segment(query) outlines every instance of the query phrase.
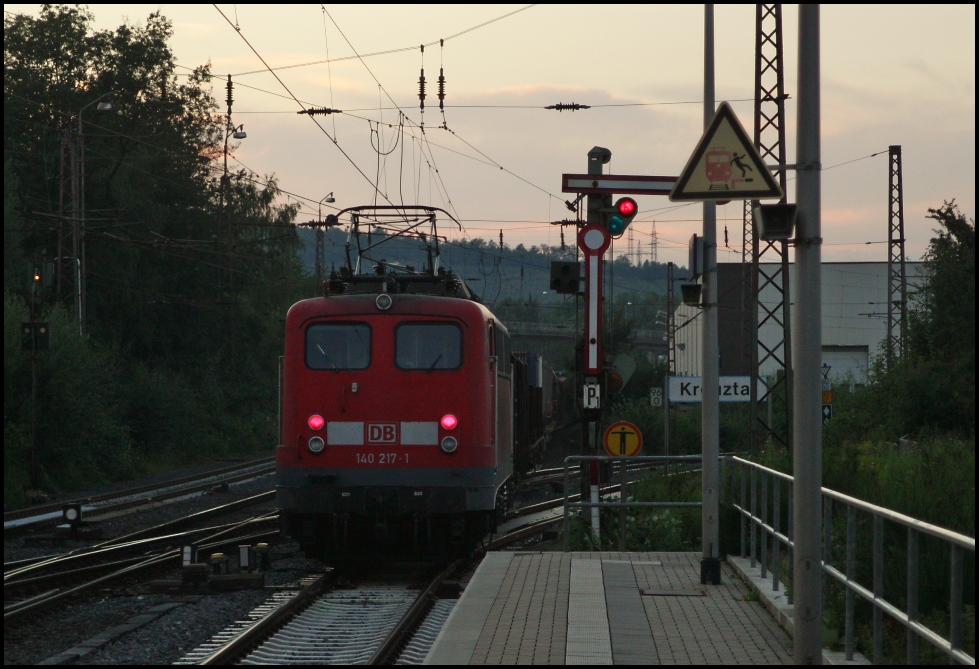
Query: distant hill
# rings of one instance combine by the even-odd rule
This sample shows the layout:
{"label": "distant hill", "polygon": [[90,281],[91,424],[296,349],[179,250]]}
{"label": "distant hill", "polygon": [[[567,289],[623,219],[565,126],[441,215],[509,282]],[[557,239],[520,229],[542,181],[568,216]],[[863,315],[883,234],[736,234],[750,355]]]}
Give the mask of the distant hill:
{"label": "distant hill", "polygon": [[[569,246],[565,249],[543,245],[526,248],[522,243],[514,247],[505,244],[501,253],[498,243],[476,239],[466,242],[441,243],[441,265],[462,276],[485,303],[492,304],[502,300],[528,302],[550,301],[550,261],[575,259],[574,247]],[[614,261],[612,270],[617,302],[635,300],[639,303],[658,301],[666,290],[666,264],[646,261],[639,266],[631,265],[624,257]],[[375,250],[375,256],[382,260],[420,268],[427,264],[425,243],[416,239],[391,238]],[[337,228],[325,232],[324,246],[327,271],[345,265],[346,233]],[[316,232],[308,228],[299,228],[299,236],[305,245],[303,263],[311,274],[316,266]],[[370,241],[377,243],[386,238],[375,233]],[[355,244],[351,256],[356,257]]]}
{"label": "distant hill", "polygon": [[[441,243],[441,265],[462,276],[473,291],[489,306],[519,305],[539,307],[548,310],[538,313],[538,319],[546,321],[565,320],[549,310],[574,310],[573,299],[553,293],[549,287],[551,261],[574,259],[576,250],[571,245],[564,249],[544,245],[527,248],[521,244],[515,247],[505,245],[501,252],[499,244],[479,239],[465,242]],[[664,310],[667,268],[665,264],[645,261],[639,266],[632,265],[623,256],[610,265],[606,280],[614,285],[615,304],[626,308],[628,315],[643,321],[654,318],[656,310]],[[375,258],[420,268],[426,265],[426,248],[422,240],[391,238],[375,250]],[[346,233],[338,229],[330,229],[325,232],[325,263],[327,271],[345,265]],[[299,235],[305,246],[303,261],[311,275],[315,267],[315,230],[300,227]],[[376,244],[384,236],[374,235],[371,241]],[[356,258],[356,245],[352,246],[351,256]]]}

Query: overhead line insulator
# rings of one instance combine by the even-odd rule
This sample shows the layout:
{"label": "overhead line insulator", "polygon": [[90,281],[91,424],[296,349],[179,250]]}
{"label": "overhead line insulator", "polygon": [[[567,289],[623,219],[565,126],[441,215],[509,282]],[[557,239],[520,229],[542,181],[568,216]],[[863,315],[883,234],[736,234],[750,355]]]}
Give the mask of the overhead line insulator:
{"label": "overhead line insulator", "polygon": [[438,81],[438,93],[439,105],[440,111],[444,109],[445,88],[445,84],[444,69],[440,67],[440,75]]}
{"label": "overhead line insulator", "polygon": [[297,114],[301,114],[314,115],[324,114],[343,113],[342,110],[329,108],[310,108],[304,110],[298,111]]}
{"label": "overhead line insulator", "polygon": [[545,109],[550,110],[565,111],[563,110],[575,111],[582,109],[590,109],[590,105],[575,103],[558,103],[556,104],[545,107]]}

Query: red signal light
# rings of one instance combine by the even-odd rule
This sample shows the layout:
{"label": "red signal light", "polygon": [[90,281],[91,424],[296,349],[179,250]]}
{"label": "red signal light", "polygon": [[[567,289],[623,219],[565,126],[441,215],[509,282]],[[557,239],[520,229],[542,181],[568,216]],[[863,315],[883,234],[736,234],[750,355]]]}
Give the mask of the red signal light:
{"label": "red signal light", "polygon": [[314,414],[309,417],[308,422],[309,427],[313,430],[319,430],[323,428],[325,424],[325,422],[322,416]]}
{"label": "red signal light", "polygon": [[458,424],[458,420],[453,414],[447,414],[442,417],[440,423],[443,429],[450,430],[454,429]]}
{"label": "red signal light", "polygon": [[624,216],[631,216],[637,212],[637,203],[633,200],[629,198],[623,198],[618,203],[618,213]]}

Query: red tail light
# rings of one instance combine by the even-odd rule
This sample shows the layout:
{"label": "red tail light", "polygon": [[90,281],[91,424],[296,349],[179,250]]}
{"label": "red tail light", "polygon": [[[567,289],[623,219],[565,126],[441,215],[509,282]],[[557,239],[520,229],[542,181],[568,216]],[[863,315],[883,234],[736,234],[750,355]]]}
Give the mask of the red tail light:
{"label": "red tail light", "polygon": [[309,417],[308,422],[309,427],[313,430],[319,430],[323,428],[325,424],[325,422],[322,416],[314,414]]}
{"label": "red tail light", "polygon": [[451,430],[458,426],[458,420],[454,415],[450,414],[445,414],[442,418],[440,422],[442,428],[446,430]]}

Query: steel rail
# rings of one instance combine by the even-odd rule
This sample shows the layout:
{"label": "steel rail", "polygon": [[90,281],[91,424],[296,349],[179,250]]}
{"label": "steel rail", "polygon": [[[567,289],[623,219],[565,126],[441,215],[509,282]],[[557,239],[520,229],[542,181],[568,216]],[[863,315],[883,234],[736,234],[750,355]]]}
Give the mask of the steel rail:
{"label": "steel rail", "polygon": [[[68,553],[55,556],[4,572],[4,584],[16,577],[55,565],[59,565],[96,555],[105,555],[132,547],[146,545],[136,540],[159,532],[173,529],[179,526],[237,510],[274,499],[275,491],[269,491],[239,500],[207,509],[119,537],[88,547],[77,549]],[[150,542],[170,539],[182,535],[166,535],[151,537]],[[206,531],[211,528],[206,528],[195,532]]]}
{"label": "steel rail", "polygon": [[394,664],[397,658],[397,654],[400,650],[410,639],[411,635],[434,604],[436,592],[445,580],[463,566],[463,560],[456,560],[432,579],[429,584],[418,596],[410,608],[374,653],[367,664],[374,665]]}
{"label": "steel rail", "polygon": [[[88,504],[131,496],[181,485],[205,478],[219,477],[224,474],[259,466],[266,463],[273,464],[275,458],[263,458],[222,468],[196,475],[183,477],[165,482],[134,487],[119,491],[78,498],[61,502],[35,506],[4,512],[4,522],[26,518],[37,515],[60,512],[66,504]],[[206,487],[211,486],[219,481],[211,481]],[[247,476],[257,475],[250,472]],[[180,493],[185,494],[186,490]]]}
{"label": "steel rail", "polygon": [[329,587],[335,583],[336,573],[331,569],[326,573],[321,575],[311,584],[305,587],[292,598],[266,616],[247,628],[240,634],[202,661],[200,665],[223,665],[235,663],[285,625],[300,612],[310,605]]}
{"label": "steel rail", "polygon": [[[59,568],[77,559],[105,558],[119,552],[143,549],[165,541],[171,545],[176,541],[184,542],[192,537],[207,532],[217,532],[227,529],[243,527],[239,522],[222,525],[142,540],[109,548],[102,551],[71,556],[63,560],[44,565],[48,567],[55,566]],[[72,576],[108,568],[113,566],[137,562],[148,557],[145,553],[136,557],[126,558],[112,562],[105,562],[52,573],[24,578],[13,578],[4,582],[4,596],[17,589],[49,581],[56,581]],[[275,515],[254,518],[247,523],[252,525],[277,522],[279,518]]]}
{"label": "steel rail", "polygon": [[[164,553],[147,558],[142,561],[68,589],[54,592],[47,596],[32,599],[4,608],[4,619],[5,623],[27,613],[34,612],[57,602],[120,578],[160,565],[181,555],[181,549],[173,549]],[[227,530],[207,539],[207,543],[199,544],[199,548],[210,549],[233,545],[246,541],[251,541],[274,538],[278,536],[278,530],[270,532],[240,536],[227,537],[220,541],[216,540],[217,536],[227,534]]]}

